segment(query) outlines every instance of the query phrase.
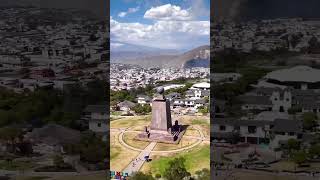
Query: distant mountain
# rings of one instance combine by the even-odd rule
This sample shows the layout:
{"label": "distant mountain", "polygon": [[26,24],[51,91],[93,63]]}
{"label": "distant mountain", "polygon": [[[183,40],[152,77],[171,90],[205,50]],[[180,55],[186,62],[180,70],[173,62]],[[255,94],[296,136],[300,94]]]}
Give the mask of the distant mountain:
{"label": "distant mountain", "polygon": [[[201,46],[192,50],[188,51],[184,53],[160,55],[152,52],[147,52],[142,56],[137,57],[135,56],[123,58],[118,58],[117,61],[111,61],[114,62],[128,64],[134,64],[146,67],[179,67],[183,68],[198,67],[209,67],[210,61],[210,46],[206,45],[205,46]],[[128,54],[122,53],[123,56],[128,55],[130,54]],[[140,52],[136,52],[137,55]],[[111,53],[112,55],[112,51],[111,49]]]}
{"label": "distant mountain", "polygon": [[110,53],[111,58],[111,62],[118,62],[135,59],[138,58],[144,58],[148,56],[171,55],[173,55],[181,53],[181,51],[170,49],[163,49],[145,46],[137,45],[130,44],[121,42],[111,42]]}

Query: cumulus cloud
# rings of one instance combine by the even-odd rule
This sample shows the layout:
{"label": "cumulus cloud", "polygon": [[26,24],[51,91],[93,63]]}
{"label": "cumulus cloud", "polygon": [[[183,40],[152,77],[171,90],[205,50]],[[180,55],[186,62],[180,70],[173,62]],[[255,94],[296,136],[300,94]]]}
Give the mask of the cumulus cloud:
{"label": "cumulus cloud", "polygon": [[134,13],[140,10],[140,7],[139,6],[132,8],[128,8],[128,9],[126,12],[122,12],[118,13],[118,16],[123,18],[124,17],[129,14],[132,13]]}
{"label": "cumulus cloud", "polygon": [[[209,41],[210,25],[209,21],[158,21],[151,25],[144,24],[138,23],[121,23],[113,19],[111,19],[110,25],[111,39],[115,41],[124,42],[128,43],[148,46],[162,48],[184,48],[188,46],[192,43],[196,44],[197,42],[193,40],[199,38],[199,40],[204,37]],[[198,42],[198,45],[203,45],[204,42]],[[193,39],[192,41],[189,39]]]}
{"label": "cumulus cloud", "polygon": [[[175,5],[167,4],[150,8],[144,13],[144,18],[153,20],[152,22],[147,24],[140,22],[120,22],[111,17],[110,20],[110,25],[111,41],[132,44],[168,49],[185,49],[202,45],[209,43],[210,27],[210,20],[204,21],[197,20],[192,12],[192,8],[184,9]],[[126,14],[122,14],[123,18],[128,13],[140,10],[138,9],[131,9],[129,8]],[[119,44],[115,44],[112,46],[119,46]]]}
{"label": "cumulus cloud", "polygon": [[144,18],[148,19],[159,20],[191,20],[192,18],[192,14],[190,13],[191,9],[192,8],[186,9],[182,9],[181,7],[169,4],[165,4],[167,5],[164,5],[156,7],[152,7],[151,9],[147,10],[145,14],[144,13]]}

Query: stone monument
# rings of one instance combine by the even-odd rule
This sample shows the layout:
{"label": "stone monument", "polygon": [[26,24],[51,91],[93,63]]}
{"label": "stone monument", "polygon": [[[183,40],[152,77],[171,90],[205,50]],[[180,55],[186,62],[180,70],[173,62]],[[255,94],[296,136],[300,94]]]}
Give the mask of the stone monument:
{"label": "stone monument", "polygon": [[164,93],[164,89],[163,87],[159,87],[155,96],[152,101],[152,113],[151,124],[149,128],[145,126],[145,132],[138,134],[138,136],[134,139],[148,141],[152,141],[168,143],[179,143],[180,140],[185,131],[185,128],[177,123],[179,122],[177,121],[176,120],[174,126],[172,126],[172,121],[171,117],[170,104],[169,100],[165,98]]}

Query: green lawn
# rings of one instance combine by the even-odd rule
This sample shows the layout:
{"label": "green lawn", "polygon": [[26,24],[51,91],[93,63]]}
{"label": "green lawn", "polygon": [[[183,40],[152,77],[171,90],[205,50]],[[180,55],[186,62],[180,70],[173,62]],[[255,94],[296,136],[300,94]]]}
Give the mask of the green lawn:
{"label": "green lawn", "polygon": [[115,116],[119,116],[122,115],[122,112],[118,111],[113,111],[112,110],[111,115]]}
{"label": "green lawn", "polygon": [[198,119],[191,121],[191,124],[194,125],[209,125],[209,124],[208,120],[201,120]]}
{"label": "green lawn", "polygon": [[168,165],[169,161],[174,159],[174,158],[182,156],[186,159],[185,165],[188,171],[193,174],[195,171],[200,170],[204,168],[206,168],[210,169],[210,146],[208,145],[203,145],[188,152],[184,152],[178,155],[171,157],[161,157],[158,159],[153,160],[149,165],[150,171],[151,169],[152,174],[159,174],[163,175],[164,172]]}

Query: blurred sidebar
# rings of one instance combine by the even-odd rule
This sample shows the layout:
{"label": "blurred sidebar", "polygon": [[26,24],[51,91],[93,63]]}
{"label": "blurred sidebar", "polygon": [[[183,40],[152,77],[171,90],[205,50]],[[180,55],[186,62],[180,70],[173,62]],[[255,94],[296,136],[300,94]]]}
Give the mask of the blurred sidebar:
{"label": "blurred sidebar", "polygon": [[212,164],[213,180],[228,179],[248,180],[255,179],[302,179],[306,180],[319,179],[319,168],[320,142],[319,138],[320,86],[320,45],[319,41],[320,35],[320,14],[316,7],[320,6],[320,2],[312,0],[308,1],[288,0],[279,1],[273,0],[215,0],[213,6],[213,22],[211,28],[212,55],[213,61],[212,66],[211,81],[214,98],[214,105],[212,111],[214,117],[211,122]]}
{"label": "blurred sidebar", "polygon": [[0,179],[46,179],[50,178],[58,180],[77,179],[106,179],[106,170],[109,164],[107,155],[109,142],[108,131],[109,104],[108,100],[109,38],[109,9],[107,1],[95,0],[72,0],[38,1],[34,0],[24,1],[13,1],[5,0],[0,2],[0,114]]}
{"label": "blurred sidebar", "polygon": [[161,1],[155,0],[142,1],[112,0],[110,12],[110,63],[110,85],[111,89],[110,98],[111,109],[110,130],[110,178],[115,179],[166,179],[170,180],[195,179],[210,179],[210,119],[209,115],[210,93],[209,73],[210,56],[209,41],[210,25],[210,0],[165,0]]}

